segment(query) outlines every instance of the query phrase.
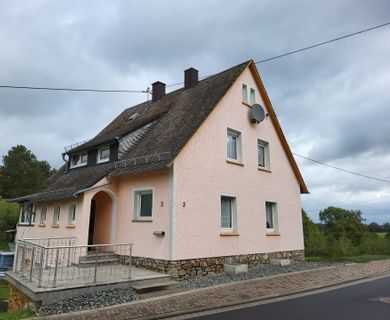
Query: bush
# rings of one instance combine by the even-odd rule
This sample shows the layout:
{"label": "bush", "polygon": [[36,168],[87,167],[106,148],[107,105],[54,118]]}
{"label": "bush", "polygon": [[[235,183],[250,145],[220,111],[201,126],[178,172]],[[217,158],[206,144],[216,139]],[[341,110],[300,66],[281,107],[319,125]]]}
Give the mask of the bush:
{"label": "bush", "polygon": [[349,256],[356,254],[357,250],[356,249],[353,245],[352,241],[348,238],[346,234],[341,234],[338,239],[331,235],[327,237],[327,256],[331,257],[332,258],[337,258]]}
{"label": "bush", "polygon": [[10,203],[3,200],[0,200],[0,231],[4,231],[6,230],[15,228],[15,226],[18,220],[19,214],[19,205],[16,203]]}

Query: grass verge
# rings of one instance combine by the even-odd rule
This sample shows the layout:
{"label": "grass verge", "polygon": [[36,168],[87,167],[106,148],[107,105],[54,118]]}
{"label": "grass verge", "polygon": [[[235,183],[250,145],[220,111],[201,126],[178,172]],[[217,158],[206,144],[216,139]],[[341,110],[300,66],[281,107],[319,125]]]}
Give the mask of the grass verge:
{"label": "grass verge", "polygon": [[312,257],[305,257],[305,261],[314,262],[330,262],[332,261],[349,262],[364,263],[372,261],[390,259],[390,255],[361,255],[359,256],[351,256],[334,258],[328,257],[322,257],[318,256]]}
{"label": "grass verge", "polygon": [[36,315],[35,314],[35,313],[29,310],[22,310],[11,313],[0,313],[0,320],[13,320],[26,319]]}

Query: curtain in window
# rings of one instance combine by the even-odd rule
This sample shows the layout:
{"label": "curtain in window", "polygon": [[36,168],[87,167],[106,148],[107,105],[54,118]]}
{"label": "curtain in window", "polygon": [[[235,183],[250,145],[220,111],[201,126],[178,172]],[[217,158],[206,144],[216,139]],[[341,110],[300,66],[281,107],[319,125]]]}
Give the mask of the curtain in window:
{"label": "curtain in window", "polygon": [[152,215],[152,193],[148,193],[150,194],[141,194],[141,201],[140,216],[143,217],[151,217]]}
{"label": "curtain in window", "polygon": [[258,166],[265,167],[265,147],[263,145],[259,144],[258,145]]}
{"label": "curtain in window", "polygon": [[222,197],[221,200],[221,227],[224,228],[232,228],[232,201],[231,199],[226,197]]}
{"label": "curtain in window", "polygon": [[243,84],[242,87],[242,99],[244,102],[248,102],[248,98],[247,85]]}
{"label": "curtain in window", "polygon": [[272,229],[273,227],[273,204],[268,202],[266,204],[266,227]]}
{"label": "curtain in window", "polygon": [[255,91],[252,87],[250,90],[250,105],[256,104],[255,103]]}
{"label": "curtain in window", "polygon": [[227,146],[227,152],[228,158],[237,160],[237,137],[234,135],[230,133],[228,133]]}

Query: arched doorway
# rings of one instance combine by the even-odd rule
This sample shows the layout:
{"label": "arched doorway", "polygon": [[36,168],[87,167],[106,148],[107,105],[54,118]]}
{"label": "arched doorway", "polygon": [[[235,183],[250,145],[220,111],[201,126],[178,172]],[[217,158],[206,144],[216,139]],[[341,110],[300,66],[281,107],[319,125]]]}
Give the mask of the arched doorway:
{"label": "arched doorway", "polygon": [[90,217],[88,239],[88,245],[97,244],[105,244],[112,243],[114,239],[113,229],[115,221],[115,211],[114,213],[115,205],[115,200],[112,195],[104,191],[98,191],[94,196],[91,201]]}

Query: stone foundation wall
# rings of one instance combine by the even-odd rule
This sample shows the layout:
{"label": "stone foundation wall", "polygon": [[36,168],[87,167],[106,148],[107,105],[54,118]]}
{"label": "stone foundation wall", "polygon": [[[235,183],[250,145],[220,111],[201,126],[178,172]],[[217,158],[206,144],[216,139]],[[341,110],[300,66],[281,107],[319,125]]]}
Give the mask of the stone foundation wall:
{"label": "stone foundation wall", "polygon": [[287,251],[267,253],[246,254],[233,256],[229,256],[206,258],[202,258],[178,260],[167,260],[138,257],[132,257],[132,264],[136,266],[152,270],[169,274],[178,281],[189,277],[211,275],[218,273],[223,272],[225,263],[232,264],[247,264],[251,267],[269,263],[271,259],[281,259],[304,260],[304,250],[294,250],[292,251]]}
{"label": "stone foundation wall", "polygon": [[15,311],[23,309],[24,306],[28,303],[33,302],[30,298],[21,291],[14,286],[12,284],[8,283],[9,289],[8,308],[8,312],[15,312]]}

